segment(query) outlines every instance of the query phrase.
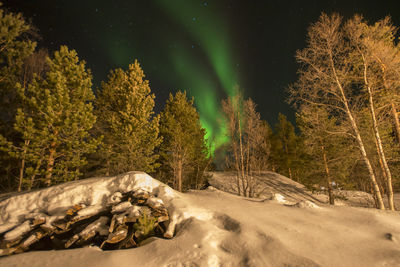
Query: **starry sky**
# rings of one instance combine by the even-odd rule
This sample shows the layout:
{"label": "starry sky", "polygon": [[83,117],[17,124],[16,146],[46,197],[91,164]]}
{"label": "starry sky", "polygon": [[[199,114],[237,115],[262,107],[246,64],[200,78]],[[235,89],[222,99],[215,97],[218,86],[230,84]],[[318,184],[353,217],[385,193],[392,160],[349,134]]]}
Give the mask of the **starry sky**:
{"label": "starry sky", "polygon": [[272,125],[277,122],[278,112],[287,115],[290,120],[294,121],[294,112],[286,102],[285,88],[296,80],[297,65],[294,58],[295,51],[305,47],[307,27],[318,19],[321,12],[331,13],[336,11],[348,19],[355,13],[362,14],[370,23],[390,14],[395,25],[400,26],[400,1],[392,0],[371,1],[363,0],[328,1],[316,0],[289,1],[279,0],[128,0],[3,0],[3,6],[13,12],[21,12],[37,28],[40,35],[39,46],[53,51],[64,45],[76,50],[80,58],[86,61],[94,76],[94,90],[99,87],[101,81],[105,80],[110,70],[118,67],[125,68],[136,59],[141,63],[152,90],[156,96],[156,112],[161,110],[170,92],[178,90],[186,90],[190,96],[194,96],[196,105],[200,113],[202,123],[216,143],[223,142],[223,130],[220,126],[221,113],[219,107],[221,99],[234,94],[233,86],[238,85],[247,97],[251,97],[257,104],[262,117]]}

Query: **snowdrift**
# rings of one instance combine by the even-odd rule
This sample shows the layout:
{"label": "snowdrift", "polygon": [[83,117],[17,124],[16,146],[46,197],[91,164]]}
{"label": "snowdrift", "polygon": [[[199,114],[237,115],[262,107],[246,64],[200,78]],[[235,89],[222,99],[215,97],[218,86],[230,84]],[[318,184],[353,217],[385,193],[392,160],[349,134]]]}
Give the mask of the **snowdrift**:
{"label": "snowdrift", "polygon": [[[300,201],[309,201],[313,203],[320,204],[328,203],[329,199],[327,193],[319,192],[312,193],[305,186],[277,173],[269,171],[264,171],[254,176],[257,181],[256,192],[257,197],[263,199],[282,198],[289,203],[296,203]],[[335,205],[340,206],[348,206],[373,208],[376,206],[372,195],[368,193],[359,191],[334,190],[334,195],[336,196]],[[236,176],[236,172],[209,172],[210,178],[208,183],[220,190],[236,194],[237,190],[234,181]],[[400,206],[400,196],[395,194],[395,201],[397,206]]]}
{"label": "snowdrift", "polygon": [[[0,227],[11,223],[22,223],[25,215],[39,211],[54,216],[63,213],[71,205],[81,202],[89,204],[104,205],[109,197],[117,191],[124,192],[141,189],[145,190],[162,199],[170,214],[171,222],[166,229],[175,237],[171,239],[151,238],[140,248],[112,251],[102,251],[97,246],[70,250],[38,251],[0,258],[0,266],[184,266],[400,266],[400,216],[398,212],[381,211],[373,209],[346,207],[330,207],[306,197],[290,199],[282,194],[270,199],[249,199],[236,196],[211,187],[203,191],[193,191],[183,194],[175,191],[144,173],[131,172],[120,176],[105,178],[93,178],[64,184],[29,193],[16,195],[0,202]],[[284,193],[287,187],[276,189]]]}
{"label": "snowdrift", "polygon": [[[289,202],[308,201],[324,204],[324,198],[314,195],[307,190],[305,186],[275,172],[268,171],[264,171],[254,176],[257,182],[255,193],[258,198],[267,199],[273,198],[277,195],[279,195]],[[220,172],[207,172],[212,177],[208,180],[210,184],[220,190],[234,194],[237,192],[235,179],[236,173],[232,171],[226,172],[218,171]]]}

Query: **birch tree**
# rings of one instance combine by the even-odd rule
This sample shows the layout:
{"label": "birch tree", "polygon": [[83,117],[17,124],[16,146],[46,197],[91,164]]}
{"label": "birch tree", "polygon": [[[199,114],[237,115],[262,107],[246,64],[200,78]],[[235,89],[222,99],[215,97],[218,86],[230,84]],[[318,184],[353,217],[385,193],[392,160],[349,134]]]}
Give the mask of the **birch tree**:
{"label": "birch tree", "polygon": [[230,140],[229,146],[229,153],[228,157],[232,159],[232,163],[236,172],[236,186],[238,194],[243,196],[254,197],[258,183],[256,174],[266,169],[270,152],[270,139],[269,141],[270,131],[268,125],[261,120],[260,115],[256,110],[256,104],[250,99],[244,101],[242,95],[238,92],[236,95],[227,99],[222,101],[223,110],[226,118]]}
{"label": "birch tree", "polygon": [[367,153],[364,140],[361,135],[359,125],[356,117],[358,105],[355,97],[353,74],[354,63],[350,56],[353,51],[346,38],[343,28],[342,18],[336,14],[329,16],[323,13],[318,21],[311,26],[308,31],[307,47],[297,52],[296,57],[301,66],[299,70],[299,77],[297,83],[289,89],[292,99],[297,102],[322,107],[337,117],[339,122],[345,121],[349,128],[341,133],[350,136],[357,142],[358,148],[363,160],[373,187],[379,209],[385,209],[381,193],[369,155]]}
{"label": "birch tree", "polygon": [[[390,210],[395,210],[394,206],[392,182],[392,174],[387,159],[379,126],[379,109],[387,106],[392,112],[394,125],[396,125],[396,131],[398,134],[398,123],[397,113],[395,105],[395,98],[396,94],[395,89],[389,88],[388,75],[393,74],[400,71],[398,51],[394,45],[395,28],[390,23],[388,18],[384,19],[373,26],[369,26],[360,16],[356,16],[347,22],[345,28],[350,44],[355,49],[351,56],[355,62],[355,74],[358,74],[359,81],[365,93],[368,100],[368,108],[370,115],[376,148],[377,153],[386,183],[389,207]],[[382,98],[381,95],[389,95],[393,97],[388,97]],[[396,86],[392,81],[391,86]]]}

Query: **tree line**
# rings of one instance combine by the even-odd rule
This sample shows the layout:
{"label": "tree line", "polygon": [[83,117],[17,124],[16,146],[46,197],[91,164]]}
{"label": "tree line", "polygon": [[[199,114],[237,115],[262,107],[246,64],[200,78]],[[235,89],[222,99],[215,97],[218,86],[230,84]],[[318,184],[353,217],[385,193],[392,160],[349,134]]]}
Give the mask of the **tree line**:
{"label": "tree line", "polygon": [[227,145],[226,164],[227,168],[236,171],[235,190],[240,195],[254,197],[257,182],[257,172],[267,169],[275,171],[304,184],[311,189],[326,188],[330,204],[334,204],[334,189],[346,189],[361,190],[373,194],[378,209],[385,209],[383,198],[386,194],[389,210],[395,210],[393,196],[394,188],[400,188],[399,169],[400,128],[398,115],[400,82],[400,48],[397,41],[397,30],[388,17],[370,24],[358,14],[346,21],[338,14],[328,15],[322,14],[318,21],[308,28],[307,45],[304,49],[297,51],[296,58],[299,64],[297,81],[288,88],[288,102],[292,104],[296,110],[296,128],[284,115],[279,114],[278,122],[273,132],[267,122],[261,121],[252,99],[244,100],[240,93],[223,101],[222,106],[227,119],[227,129],[231,142]]}
{"label": "tree line", "polygon": [[178,91],[175,95],[171,94],[162,112],[158,114],[154,113],[155,97],[140,65],[136,60],[125,70],[120,68],[110,71],[107,81],[102,82],[95,95],[92,89],[92,75],[85,62],[79,58],[76,52],[64,46],[50,55],[43,49],[38,49],[35,39],[37,34],[23,16],[0,9],[0,92],[1,96],[0,113],[0,179],[1,191],[20,191],[46,186],[96,175],[114,175],[133,170],[152,173],[178,190],[201,187],[205,181],[205,171],[210,164],[210,157],[205,138],[205,130],[200,126],[199,115],[192,100],[184,92]]}
{"label": "tree line", "polygon": [[309,27],[307,39],[307,47],[297,52],[296,58],[300,65],[297,82],[289,88],[290,100],[297,108],[298,124],[307,144],[308,151],[314,156],[320,171],[326,178],[326,183],[330,188],[332,178],[343,176],[366,191],[373,193],[378,209],[385,209],[383,195],[387,195],[389,209],[394,211],[393,185],[399,182],[399,157],[400,130],[398,116],[400,80],[400,59],[396,28],[388,17],[371,24],[359,15],[345,21],[339,14],[328,15],[322,14],[318,21]]}
{"label": "tree line", "polygon": [[330,203],[334,205],[334,188],[362,190],[373,193],[378,208],[384,209],[383,195],[387,195],[389,208],[394,210],[393,191],[398,185],[400,128],[398,120],[400,60],[395,28],[388,17],[371,25],[358,15],[346,21],[336,14],[329,16],[324,14],[309,28],[306,48],[298,51],[295,57],[299,63],[298,80],[288,88],[289,100],[296,109],[296,126],[280,113],[277,124],[272,128],[260,115],[253,100],[245,98],[237,87],[235,93],[222,101],[221,107],[225,115],[220,125],[225,128],[229,141],[212,155],[205,139],[206,133],[200,122],[193,98],[189,98],[183,90],[171,95],[159,115],[154,112],[155,98],[139,62],[135,61],[126,68],[111,70],[106,80],[93,93],[92,74],[74,50],[64,46],[50,55],[45,49],[39,49],[35,40],[37,34],[23,16],[0,9],[0,191],[20,191],[98,175],[114,175],[133,170],[145,171],[178,190],[198,189],[207,184],[207,171],[215,167],[215,161],[221,165],[223,170],[235,170],[234,188],[239,195],[257,197],[258,175],[267,170],[278,172],[313,189],[327,188]]}

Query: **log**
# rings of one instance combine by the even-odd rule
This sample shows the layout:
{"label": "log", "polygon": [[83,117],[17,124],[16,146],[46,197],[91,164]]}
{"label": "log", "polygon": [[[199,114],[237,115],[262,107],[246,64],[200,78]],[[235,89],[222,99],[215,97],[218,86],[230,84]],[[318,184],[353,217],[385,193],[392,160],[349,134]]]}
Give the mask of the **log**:
{"label": "log", "polygon": [[161,199],[157,198],[145,190],[137,190],[125,193],[115,192],[106,201],[106,205],[87,206],[82,203],[77,203],[68,208],[63,216],[52,216],[38,212],[33,212],[22,217],[23,221],[8,223],[0,226],[0,234],[4,233],[0,241],[0,256],[6,256],[32,250],[36,248],[47,249],[65,249],[93,245],[98,246],[102,249],[125,249],[138,247],[146,239],[153,236],[164,237],[165,227],[169,222],[170,218],[167,209]]}

